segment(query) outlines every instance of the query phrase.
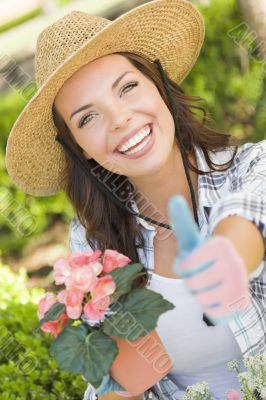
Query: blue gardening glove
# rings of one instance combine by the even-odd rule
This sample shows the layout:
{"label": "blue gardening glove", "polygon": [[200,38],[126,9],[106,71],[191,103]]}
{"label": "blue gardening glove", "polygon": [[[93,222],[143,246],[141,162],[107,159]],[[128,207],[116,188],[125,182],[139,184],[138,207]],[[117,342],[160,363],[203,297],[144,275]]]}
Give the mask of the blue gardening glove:
{"label": "blue gardening glove", "polygon": [[108,393],[108,392],[119,391],[123,391],[127,393],[125,389],[119,384],[108,374],[109,375],[104,376],[104,377],[101,384],[97,389],[95,387],[95,390],[98,395],[102,395]]}
{"label": "blue gardening glove", "polygon": [[197,301],[201,305],[206,316],[215,324],[223,324],[228,322],[237,312],[241,314],[250,303],[251,299],[249,288],[248,272],[243,259],[236,250],[232,242],[224,236],[216,235],[204,240],[201,237],[197,226],[192,217],[191,212],[184,197],[175,195],[168,202],[169,213],[173,226],[179,252],[179,254],[176,258],[173,266],[173,270],[184,279],[186,284]]}

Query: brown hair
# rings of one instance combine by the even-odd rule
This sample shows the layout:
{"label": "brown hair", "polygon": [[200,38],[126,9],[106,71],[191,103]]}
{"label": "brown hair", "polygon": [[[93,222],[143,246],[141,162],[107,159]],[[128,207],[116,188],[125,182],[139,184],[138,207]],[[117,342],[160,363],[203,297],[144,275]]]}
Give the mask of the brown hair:
{"label": "brown hair", "polygon": [[[140,262],[136,247],[142,248],[145,252],[145,241],[135,217],[127,211],[121,208],[101,192],[98,188],[88,177],[81,168],[67,153],[67,187],[66,192],[75,210],[79,220],[86,230],[86,239],[94,251],[98,248],[103,250],[107,248],[116,250],[130,258],[134,264]],[[204,154],[207,163],[211,170],[207,172],[199,170],[192,165],[188,158],[188,167],[199,175],[208,175],[213,171],[226,171],[233,163],[240,141],[228,134],[218,132],[208,127],[205,123],[200,121],[195,110],[206,111],[196,103],[203,99],[199,97],[185,95],[183,91],[177,83],[167,78],[167,82],[178,111],[177,116],[182,136],[182,140],[187,156],[194,153],[193,145],[200,147]],[[112,186],[116,185],[115,194],[122,199],[126,198],[125,193],[134,193],[133,186],[126,177],[109,171],[92,159],[86,160],[81,148],[76,142],[71,132],[57,110],[53,107],[54,123],[60,135],[75,154],[86,162],[89,167],[97,171],[106,186],[110,183],[110,176]],[[122,55],[155,84],[169,109],[169,105],[165,89],[156,65],[137,55],[123,52],[118,54]],[[232,158],[226,163],[219,165],[214,163],[210,158],[208,152],[214,152],[222,150],[230,146],[235,147]],[[134,287],[146,285],[147,279],[146,268],[143,268],[143,274],[134,282]],[[180,138],[176,137],[178,144]]]}

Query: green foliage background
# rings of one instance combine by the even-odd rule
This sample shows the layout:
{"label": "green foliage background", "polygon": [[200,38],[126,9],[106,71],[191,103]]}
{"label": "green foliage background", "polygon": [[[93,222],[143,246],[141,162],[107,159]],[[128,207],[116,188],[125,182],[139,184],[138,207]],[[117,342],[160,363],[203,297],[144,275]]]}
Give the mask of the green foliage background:
{"label": "green foliage background", "polygon": [[[182,84],[183,89],[189,94],[203,97],[206,101],[209,112],[214,126],[217,130],[229,132],[247,141],[256,142],[266,138],[265,129],[266,118],[265,97],[265,84],[266,60],[262,59],[257,50],[257,43],[252,38],[251,31],[241,16],[236,0],[211,0],[209,6],[199,7],[204,17],[206,28],[206,38],[200,56],[191,72]],[[249,39],[245,38],[248,31]]]}
{"label": "green foliage background", "polygon": [[[21,270],[18,275],[10,271],[8,267],[0,263],[0,380],[1,384],[0,395],[0,400],[81,400],[88,383],[80,376],[68,373],[58,368],[57,364],[49,353],[49,351],[53,338],[52,334],[36,333],[35,329],[38,323],[37,310],[37,303],[44,293],[44,289],[26,289],[27,278],[25,270]],[[30,356],[33,361],[31,370],[23,369],[23,360]]]}

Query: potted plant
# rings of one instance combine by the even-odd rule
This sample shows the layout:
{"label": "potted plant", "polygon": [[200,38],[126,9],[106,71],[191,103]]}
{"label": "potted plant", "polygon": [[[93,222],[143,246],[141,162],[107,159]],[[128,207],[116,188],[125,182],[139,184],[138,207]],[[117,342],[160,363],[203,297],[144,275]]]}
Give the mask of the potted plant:
{"label": "potted plant", "polygon": [[131,264],[129,258],[113,250],[107,249],[103,254],[101,250],[93,252],[71,254],[68,259],[58,259],[54,265],[54,277],[56,285],[64,285],[63,290],[56,294],[48,293],[39,301],[38,314],[40,321],[37,328],[54,335],[55,339],[51,347],[51,353],[62,369],[80,374],[96,388],[100,386],[103,377],[109,374],[132,395],[138,395],[156,383],[169,372],[172,367],[172,363],[155,329],[160,315],[165,312],[174,308],[174,305],[165,299],[161,295],[146,288],[132,288],[134,280],[143,273],[141,264]]}

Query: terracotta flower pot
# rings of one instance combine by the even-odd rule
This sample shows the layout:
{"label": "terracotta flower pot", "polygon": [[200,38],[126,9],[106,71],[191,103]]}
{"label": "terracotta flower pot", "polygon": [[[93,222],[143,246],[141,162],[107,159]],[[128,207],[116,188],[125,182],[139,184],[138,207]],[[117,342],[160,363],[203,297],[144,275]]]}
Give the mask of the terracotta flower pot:
{"label": "terracotta flower pot", "polygon": [[116,337],[112,337],[116,342],[119,350],[119,354],[114,361],[110,370],[110,375],[132,395],[139,395],[152,386],[165,376],[171,370],[173,366],[172,362],[167,353],[164,346],[155,330],[154,330],[147,335],[131,342],[126,339]]}

